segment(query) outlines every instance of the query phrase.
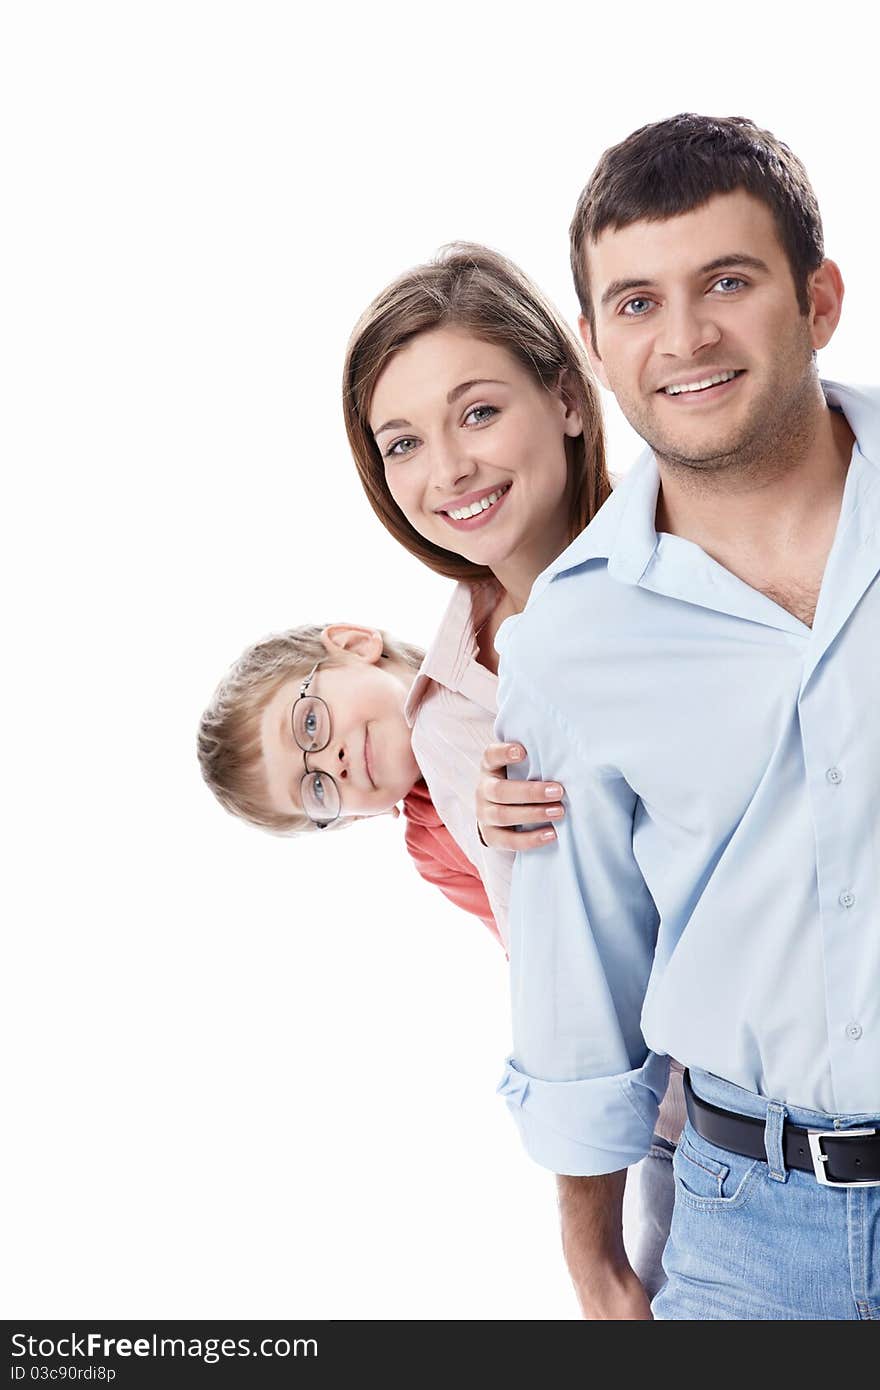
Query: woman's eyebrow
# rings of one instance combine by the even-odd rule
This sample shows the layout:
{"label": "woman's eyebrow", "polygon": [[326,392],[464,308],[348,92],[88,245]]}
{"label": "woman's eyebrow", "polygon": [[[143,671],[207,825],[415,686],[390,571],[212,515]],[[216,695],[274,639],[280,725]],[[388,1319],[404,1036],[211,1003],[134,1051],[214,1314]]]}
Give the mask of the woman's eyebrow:
{"label": "woman's eyebrow", "polygon": [[[447,404],[451,405],[472,387],[489,384],[505,385],[509,383],[494,379],[477,378],[465,381],[453,388],[447,395]],[[412,423],[405,419],[394,419],[386,422],[373,431],[375,437],[390,429],[406,428],[413,429]]]}
{"label": "woman's eyebrow", "polygon": [[396,419],[385,422],[382,426],[373,431],[374,437],[388,430],[400,428],[412,428],[411,422],[403,419]]}
{"label": "woman's eyebrow", "polygon": [[490,384],[506,385],[508,383],[493,379],[473,379],[464,382],[452,389],[447,395],[447,404],[452,404],[462,395],[475,386]]}

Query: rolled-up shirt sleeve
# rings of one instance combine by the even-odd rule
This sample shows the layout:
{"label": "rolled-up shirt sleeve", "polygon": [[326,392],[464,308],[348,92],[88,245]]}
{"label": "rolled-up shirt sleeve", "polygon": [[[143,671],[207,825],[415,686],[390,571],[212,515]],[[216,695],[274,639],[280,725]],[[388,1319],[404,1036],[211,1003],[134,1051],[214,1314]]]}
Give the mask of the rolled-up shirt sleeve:
{"label": "rolled-up shirt sleeve", "polygon": [[558,779],[566,789],[566,816],[556,826],[557,842],[517,855],[512,880],[510,931],[513,1050],[499,1088],[520,1130],[525,1147],[534,1160],[560,1174],[591,1175],[616,1171],[637,1162],[648,1152],[668,1074],[668,1059],[649,1052],[640,1029],[641,1010],[653,963],[659,917],[633,854],[633,817],[638,800],[618,769],[600,765],[585,750],[590,721],[575,729],[551,703],[552,687],[538,691],[522,678],[518,661],[502,656],[497,734],[502,740],[515,739],[527,749],[527,760],[508,770],[516,778]]}

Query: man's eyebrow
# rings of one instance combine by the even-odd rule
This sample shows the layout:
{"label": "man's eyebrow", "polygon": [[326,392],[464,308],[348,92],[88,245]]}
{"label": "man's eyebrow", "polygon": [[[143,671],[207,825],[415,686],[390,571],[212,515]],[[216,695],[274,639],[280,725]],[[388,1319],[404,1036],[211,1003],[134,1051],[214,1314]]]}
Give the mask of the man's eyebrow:
{"label": "man's eyebrow", "polygon": [[[769,267],[763,260],[747,253],[735,252],[714,258],[711,262],[705,264],[698,269],[696,275],[704,276],[726,267],[750,269],[769,274]],[[657,288],[656,282],[646,279],[619,279],[609,284],[600,301],[602,308],[619,295],[628,291]]]}
{"label": "man's eyebrow", "polygon": [[760,272],[769,273],[769,266],[761,259],[747,253],[734,253],[721,256],[702,266],[697,273],[701,275],[709,274],[717,270],[728,267],[734,267],[750,269]]}
{"label": "man's eyebrow", "polygon": [[620,294],[627,291],[638,289],[651,289],[656,288],[655,282],[645,279],[619,279],[612,282],[606,289],[602,296],[600,303],[603,307]]}
{"label": "man's eyebrow", "polygon": [[[506,385],[507,383],[492,379],[472,379],[461,383],[452,389],[447,395],[447,404],[451,405],[471,388],[480,385],[491,384]],[[388,420],[372,432],[375,437],[388,430],[400,428],[414,428],[409,420],[402,419]]]}

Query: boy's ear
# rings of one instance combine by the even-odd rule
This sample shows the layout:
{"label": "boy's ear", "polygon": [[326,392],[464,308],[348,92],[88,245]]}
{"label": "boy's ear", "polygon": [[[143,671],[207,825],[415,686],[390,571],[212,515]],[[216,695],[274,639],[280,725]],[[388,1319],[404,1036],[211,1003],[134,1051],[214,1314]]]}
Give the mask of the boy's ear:
{"label": "boy's ear", "polygon": [[378,662],[383,653],[384,645],[380,631],[350,624],[334,624],[326,627],[321,634],[321,639],[329,654],[335,655],[343,650],[372,664]]}

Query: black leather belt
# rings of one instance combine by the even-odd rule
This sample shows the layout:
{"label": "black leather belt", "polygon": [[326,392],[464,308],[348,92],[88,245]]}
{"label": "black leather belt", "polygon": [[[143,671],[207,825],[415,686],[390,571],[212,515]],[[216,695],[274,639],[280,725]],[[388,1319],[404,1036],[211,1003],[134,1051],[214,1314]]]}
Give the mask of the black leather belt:
{"label": "black leather belt", "polygon": [[[812,1172],[820,1184],[836,1187],[880,1185],[880,1128],[821,1131],[798,1127],[787,1122],[783,1125],[782,1148],[786,1168]],[[764,1138],[766,1121],[719,1108],[696,1095],[685,1071],[684,1088],[688,1118],[696,1132],[710,1143],[746,1157],[767,1161]]]}

